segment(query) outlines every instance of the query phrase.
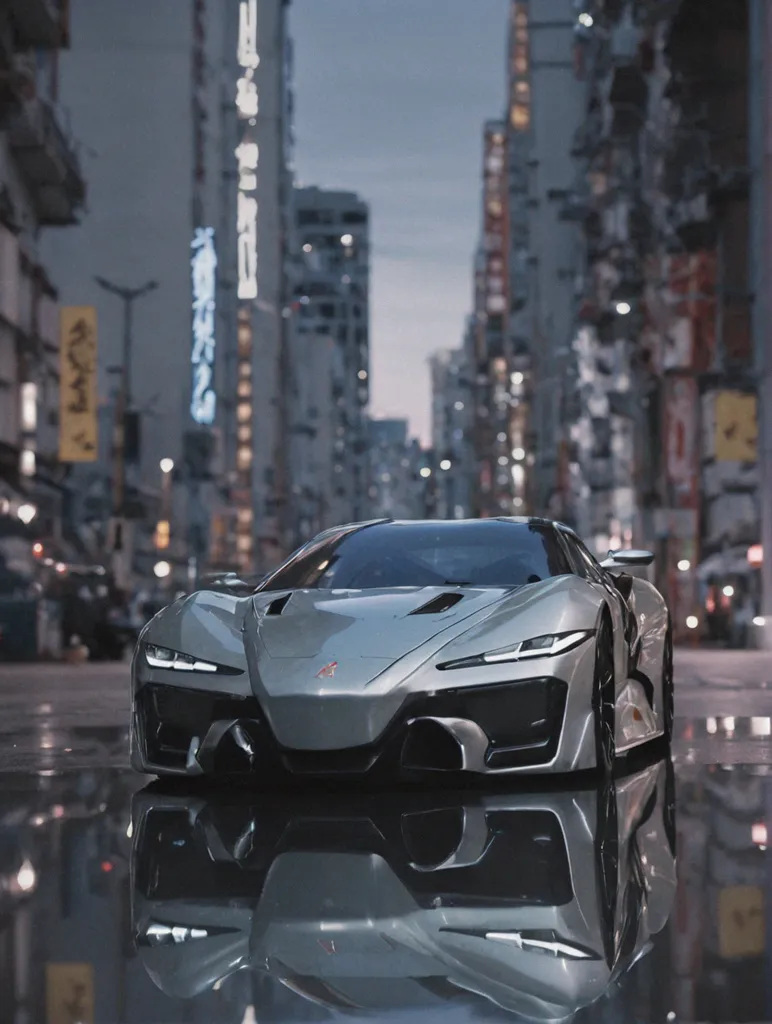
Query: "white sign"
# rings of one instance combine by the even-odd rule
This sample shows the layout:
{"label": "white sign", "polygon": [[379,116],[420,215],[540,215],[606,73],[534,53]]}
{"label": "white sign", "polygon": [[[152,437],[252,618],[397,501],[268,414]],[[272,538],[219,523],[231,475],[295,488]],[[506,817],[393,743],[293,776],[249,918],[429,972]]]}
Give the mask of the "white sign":
{"label": "white sign", "polygon": [[191,271],[193,300],[192,341],[191,361],[193,369],[193,382],[191,406],[191,416],[197,424],[210,425],[214,422],[216,409],[216,397],[213,385],[213,373],[215,350],[216,277],[217,259],[213,228],[197,228],[192,244]]}
{"label": "white sign", "polygon": [[253,70],[260,64],[260,58],[257,49],[257,0],[243,0],[240,4],[239,19],[238,62],[242,67]]}
{"label": "white sign", "polygon": [[248,121],[250,125],[245,127],[245,136],[236,150],[238,165],[237,234],[237,254],[238,276],[237,296],[239,300],[250,301],[258,298],[258,275],[257,230],[258,204],[255,194],[258,183],[259,150],[257,143],[248,138],[259,111],[259,95],[254,73],[260,62],[257,38],[257,0],[241,0],[239,14],[238,61],[244,71],[237,83],[236,102],[240,118]]}

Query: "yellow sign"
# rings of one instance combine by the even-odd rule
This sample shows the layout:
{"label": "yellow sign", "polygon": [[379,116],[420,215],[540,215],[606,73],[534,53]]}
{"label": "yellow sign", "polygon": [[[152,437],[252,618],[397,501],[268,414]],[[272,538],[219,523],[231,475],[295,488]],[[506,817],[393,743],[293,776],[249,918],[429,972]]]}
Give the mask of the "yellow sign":
{"label": "yellow sign", "polygon": [[94,1024],[94,990],[93,965],[86,963],[47,963],[46,968],[47,1024]]}
{"label": "yellow sign", "polygon": [[756,460],[758,432],[757,415],[757,401],[754,395],[736,391],[721,391],[716,398],[715,412],[716,422],[715,455],[717,461],[751,462]]}
{"label": "yellow sign", "polygon": [[761,888],[752,886],[734,886],[721,889],[718,898],[719,941],[721,959],[734,959],[761,956],[765,948],[765,929],[763,892]]}
{"label": "yellow sign", "polygon": [[60,315],[60,403],[59,456],[60,462],[90,462],[96,460],[98,440],[97,399],[97,326],[95,307],[62,307]]}

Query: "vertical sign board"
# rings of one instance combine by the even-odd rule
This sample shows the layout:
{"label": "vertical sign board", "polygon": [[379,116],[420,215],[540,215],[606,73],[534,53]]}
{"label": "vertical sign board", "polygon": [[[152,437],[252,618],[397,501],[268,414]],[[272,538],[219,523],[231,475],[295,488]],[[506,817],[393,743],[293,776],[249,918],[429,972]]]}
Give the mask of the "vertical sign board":
{"label": "vertical sign board", "polygon": [[666,400],[665,405],[666,427],[666,463],[668,479],[675,507],[686,508],[697,507],[697,413],[699,397],[696,381],[690,377],[673,375],[666,378]]}
{"label": "vertical sign board", "polygon": [[217,259],[214,228],[197,228],[191,245],[192,313],[192,383],[191,416],[198,425],[210,425],[214,424],[216,409],[216,396],[214,384],[216,282]]}
{"label": "vertical sign board", "polygon": [[236,508],[236,541],[238,565],[241,570],[247,572],[253,568],[254,527],[252,466],[254,438],[253,434],[252,375],[253,345],[253,304],[259,294],[258,269],[258,202],[257,198],[259,159],[257,120],[259,112],[259,91],[256,75],[260,62],[258,43],[257,0],[240,0],[237,57],[240,70],[236,90],[236,104],[240,127],[240,141],[235,153],[237,165],[237,297],[239,301],[238,322],[238,375],[236,413],[236,472],[238,484],[234,497]]}
{"label": "vertical sign board", "polygon": [[60,315],[60,394],[59,461],[66,463],[92,462],[97,459],[98,449],[97,350],[97,321],[95,308],[90,306],[62,307]]}
{"label": "vertical sign board", "polygon": [[755,395],[736,391],[721,391],[716,395],[715,410],[716,429],[715,442],[715,459],[720,462],[755,462],[757,458],[758,425],[757,420],[757,400]]}
{"label": "vertical sign board", "polygon": [[93,966],[89,963],[47,963],[46,968],[46,1024],[94,1024],[94,985]]}

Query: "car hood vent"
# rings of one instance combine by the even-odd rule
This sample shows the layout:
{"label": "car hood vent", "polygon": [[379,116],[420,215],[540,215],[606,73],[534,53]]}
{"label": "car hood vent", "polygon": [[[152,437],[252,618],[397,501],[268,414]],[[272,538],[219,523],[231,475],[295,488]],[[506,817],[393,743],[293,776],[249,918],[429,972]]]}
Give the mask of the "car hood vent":
{"label": "car hood vent", "polygon": [[463,595],[456,592],[442,594],[410,613],[411,615],[428,614],[439,614],[449,610],[459,603],[463,599]]}
{"label": "car hood vent", "polygon": [[267,614],[275,616],[281,615],[284,609],[288,603],[292,595],[290,592],[272,601],[267,610]]}

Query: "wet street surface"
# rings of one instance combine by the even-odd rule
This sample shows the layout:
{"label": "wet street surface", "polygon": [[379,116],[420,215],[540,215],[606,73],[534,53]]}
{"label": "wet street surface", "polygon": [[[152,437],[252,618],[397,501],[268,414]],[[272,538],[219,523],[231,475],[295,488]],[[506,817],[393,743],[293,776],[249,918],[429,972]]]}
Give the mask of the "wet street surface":
{"label": "wet street surface", "polygon": [[50,1024],[368,1020],[453,1024],[480,1020],[606,1022],[759,1021],[772,1019],[772,965],[765,935],[772,880],[766,828],[772,827],[772,658],[755,652],[683,651],[676,654],[676,732],[672,763],[656,751],[621,775],[612,792],[599,790],[594,781],[469,792],[259,794],[172,788],[135,775],[127,768],[128,665],[0,665],[0,1024]]}

